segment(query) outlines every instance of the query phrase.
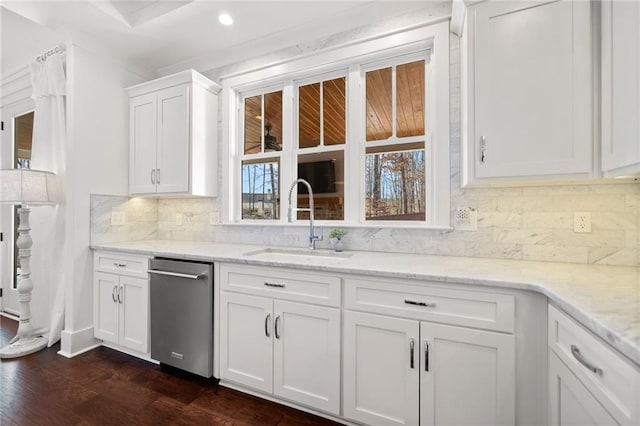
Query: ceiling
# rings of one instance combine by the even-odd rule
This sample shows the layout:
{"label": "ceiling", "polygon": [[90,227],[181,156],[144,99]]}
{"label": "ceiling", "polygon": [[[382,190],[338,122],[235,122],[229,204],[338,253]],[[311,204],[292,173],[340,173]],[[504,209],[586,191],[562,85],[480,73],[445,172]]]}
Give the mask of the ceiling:
{"label": "ceiling", "polygon": [[[72,37],[80,45],[85,38],[109,51],[116,52],[124,59],[161,75],[190,67],[203,71],[251,58],[300,43],[317,40],[332,34],[401,16],[411,16],[436,4],[447,3],[447,0],[345,1],[312,1],[308,0],[288,1],[227,1],[183,0],[179,1],[143,0],[133,1],[103,0],[48,1],[2,0],[2,7],[48,28]],[[228,12],[234,19],[234,24],[228,28],[218,23],[217,17],[220,12]]]}

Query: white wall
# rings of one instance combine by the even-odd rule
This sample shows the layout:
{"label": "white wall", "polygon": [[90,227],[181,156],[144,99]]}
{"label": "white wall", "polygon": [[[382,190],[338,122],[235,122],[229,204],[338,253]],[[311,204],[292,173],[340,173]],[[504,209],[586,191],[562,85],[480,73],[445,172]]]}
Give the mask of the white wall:
{"label": "white wall", "polygon": [[3,7],[0,7],[0,72],[3,78],[18,69],[23,67],[29,63],[39,54],[65,40],[64,36],[49,29],[41,25],[35,23]]}
{"label": "white wall", "polygon": [[74,45],[71,47],[68,78],[70,91],[68,98],[68,170],[66,191],[69,196],[67,210],[67,236],[73,261],[65,294],[65,328],[62,339],[62,353],[74,354],[87,344],[86,336],[93,323],[92,310],[92,254],[90,248],[90,193],[124,195],[128,194],[128,98],[123,88],[142,82],[145,78],[127,70],[125,66],[102,55]]}

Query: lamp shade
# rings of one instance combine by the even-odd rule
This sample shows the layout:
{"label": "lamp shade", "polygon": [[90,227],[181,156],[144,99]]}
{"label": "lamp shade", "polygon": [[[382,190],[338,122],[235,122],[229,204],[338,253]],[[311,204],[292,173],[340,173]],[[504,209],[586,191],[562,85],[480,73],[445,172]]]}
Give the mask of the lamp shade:
{"label": "lamp shade", "polygon": [[56,176],[53,172],[27,169],[2,169],[0,172],[0,204],[50,205],[58,203],[58,189]]}

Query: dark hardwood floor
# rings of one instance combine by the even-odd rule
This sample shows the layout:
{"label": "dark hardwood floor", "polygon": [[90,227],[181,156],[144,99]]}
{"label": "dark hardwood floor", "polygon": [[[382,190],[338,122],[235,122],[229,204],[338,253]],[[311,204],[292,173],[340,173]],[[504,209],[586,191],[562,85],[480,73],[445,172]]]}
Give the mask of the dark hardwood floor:
{"label": "dark hardwood floor", "polygon": [[[58,345],[25,357],[0,361],[0,425],[163,425],[274,425],[285,426],[336,425],[331,421],[216,385],[214,382],[183,372],[158,366],[118,352],[102,347],[70,359],[57,355]],[[16,333],[17,323],[0,315],[0,347],[5,346]]]}

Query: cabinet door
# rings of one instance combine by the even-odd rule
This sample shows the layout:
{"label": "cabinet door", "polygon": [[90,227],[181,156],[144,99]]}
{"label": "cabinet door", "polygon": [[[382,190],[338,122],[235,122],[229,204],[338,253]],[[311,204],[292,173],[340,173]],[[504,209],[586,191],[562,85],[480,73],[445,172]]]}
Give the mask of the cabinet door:
{"label": "cabinet door", "polygon": [[515,425],[515,341],[513,335],[422,322],[420,326],[421,342],[420,346],[421,362],[420,425],[431,425]]}
{"label": "cabinet door", "polygon": [[343,366],[344,412],[345,417],[371,425],[417,425],[419,417],[419,352],[419,322],[376,315],[345,311],[344,316]]}
{"label": "cabinet door", "polygon": [[221,292],[220,315],[221,320],[220,333],[220,377],[226,379],[267,392],[272,393],[272,377],[273,353],[272,349],[273,329],[272,299]]}
{"label": "cabinet door", "polygon": [[340,309],[330,308],[275,300],[274,307],[274,394],[339,416],[340,406]]}
{"label": "cabinet door", "polygon": [[590,2],[578,1],[541,2],[489,2],[478,5],[471,16],[475,28],[473,32],[474,53],[472,58],[475,90],[471,95],[475,118],[469,125],[474,129],[469,147],[470,162],[474,165],[476,178],[500,178],[591,173],[592,129]]}
{"label": "cabinet door", "polygon": [[157,160],[156,155],[157,131],[157,110],[156,93],[151,93],[146,95],[138,96],[130,100],[130,153],[129,182],[131,194],[147,194],[156,192],[155,176],[155,172]]}
{"label": "cabinet door", "polygon": [[602,14],[602,166],[606,176],[615,176],[640,172],[640,1],[619,1],[605,0],[601,2]]}
{"label": "cabinet door", "polygon": [[118,300],[120,308],[120,344],[134,350],[145,353],[149,352],[149,283],[147,279],[137,278],[125,276],[120,276],[120,292],[118,296]]}
{"label": "cabinet door", "polygon": [[158,123],[157,170],[156,180],[158,193],[174,193],[189,192],[189,187],[190,130],[189,119],[190,115],[189,106],[189,86],[177,86],[157,92]]}
{"label": "cabinet door", "polygon": [[559,358],[556,354],[550,351],[549,362],[549,424],[553,426],[586,426],[591,425],[596,426],[615,425],[619,424],[603,407],[598,401]]}
{"label": "cabinet door", "polygon": [[94,307],[93,311],[94,327],[94,336],[107,342],[118,343],[118,334],[119,306],[117,302],[117,294],[119,287],[119,279],[118,275],[99,272],[94,272]]}

